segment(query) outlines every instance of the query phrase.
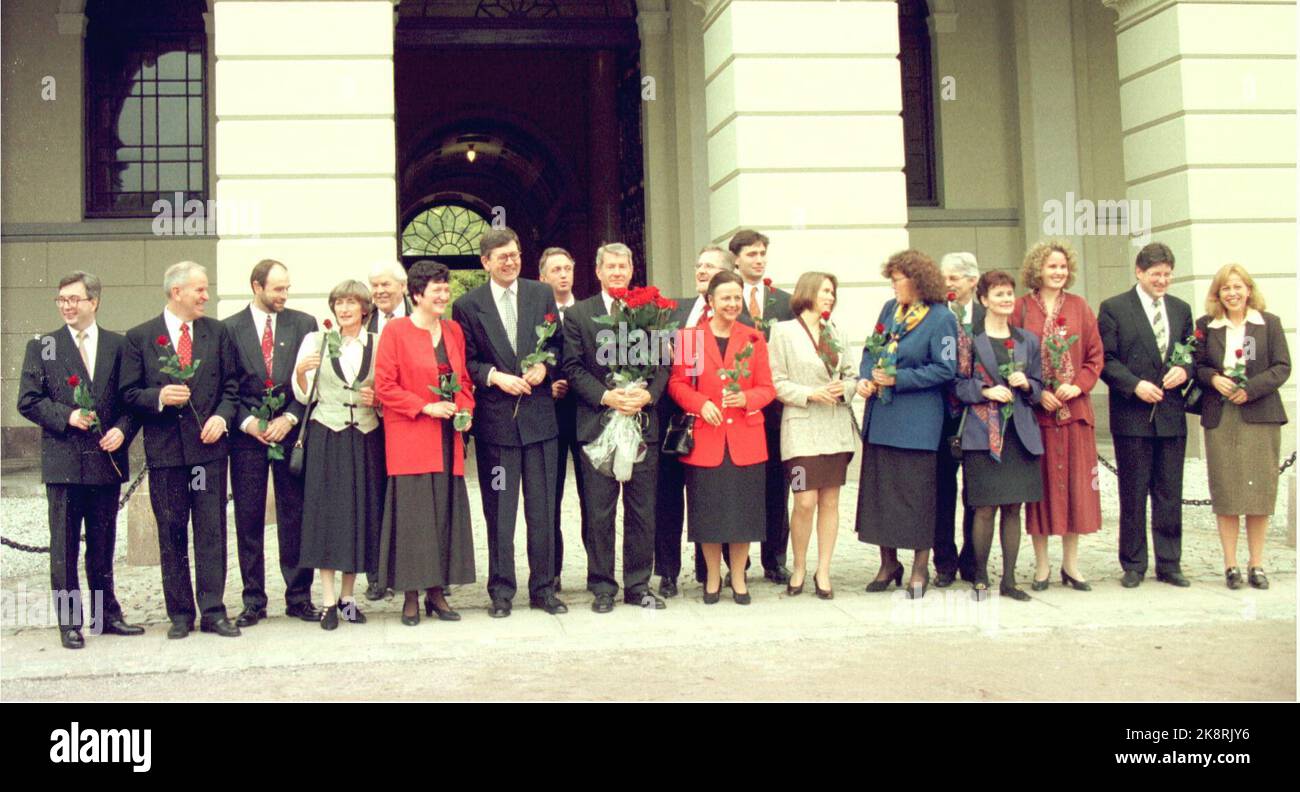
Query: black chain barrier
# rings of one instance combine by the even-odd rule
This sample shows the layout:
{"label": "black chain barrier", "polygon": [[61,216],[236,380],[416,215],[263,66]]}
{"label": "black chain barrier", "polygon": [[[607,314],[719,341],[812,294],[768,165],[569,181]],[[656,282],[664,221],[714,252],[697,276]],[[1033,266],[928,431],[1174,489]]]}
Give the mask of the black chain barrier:
{"label": "black chain barrier", "polygon": [[[49,547],[28,545],[0,536],[0,544],[23,552],[38,553],[49,553]],[[123,507],[139,486],[147,471],[143,468],[137,475],[119,501],[119,508]],[[1296,463],[1298,453],[1294,452],[1281,464],[1278,472],[1279,476]],[[1181,504],[1187,506],[1211,506],[1212,502],[1208,499],[1182,499]],[[1099,454],[1098,459],[1099,463],[1112,473],[1118,476],[1118,470],[1112,462]],[[228,501],[233,499],[233,495],[228,495]]]}

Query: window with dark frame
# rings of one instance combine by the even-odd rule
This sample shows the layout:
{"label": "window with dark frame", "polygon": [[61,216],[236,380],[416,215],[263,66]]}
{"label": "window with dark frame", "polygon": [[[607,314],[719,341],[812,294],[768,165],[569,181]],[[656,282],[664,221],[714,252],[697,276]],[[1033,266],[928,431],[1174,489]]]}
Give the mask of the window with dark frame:
{"label": "window with dark frame", "polygon": [[934,103],[930,39],[928,25],[928,7],[925,0],[899,0],[900,63],[901,71],[906,191],[908,206],[939,206],[936,178]]}
{"label": "window with dark frame", "polygon": [[154,3],[120,0],[101,0],[88,4],[85,46],[85,217],[91,218],[153,217],[155,201],[182,202],[172,208],[179,214],[186,201],[208,199],[207,70],[207,38],[202,17],[207,5],[201,0]]}

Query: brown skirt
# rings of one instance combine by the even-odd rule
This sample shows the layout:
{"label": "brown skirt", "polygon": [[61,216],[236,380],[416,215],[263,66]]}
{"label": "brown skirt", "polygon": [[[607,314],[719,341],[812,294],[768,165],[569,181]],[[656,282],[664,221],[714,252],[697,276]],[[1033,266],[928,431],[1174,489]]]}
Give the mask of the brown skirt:
{"label": "brown skirt", "polygon": [[1216,428],[1205,430],[1206,459],[1213,514],[1224,516],[1270,515],[1274,513],[1279,480],[1280,424],[1248,423],[1242,420],[1240,406],[1223,400],[1220,423]]}
{"label": "brown skirt", "polygon": [[840,487],[846,483],[847,469],[853,455],[852,451],[831,454],[794,457],[783,461],[787,479],[793,491],[817,490],[826,487]]}

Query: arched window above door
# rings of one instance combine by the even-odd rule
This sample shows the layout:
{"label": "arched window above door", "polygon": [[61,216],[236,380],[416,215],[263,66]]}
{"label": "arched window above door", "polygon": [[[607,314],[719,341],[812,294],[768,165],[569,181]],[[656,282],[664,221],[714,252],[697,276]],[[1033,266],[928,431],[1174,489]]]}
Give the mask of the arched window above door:
{"label": "arched window above door", "polygon": [[434,257],[479,256],[479,239],[490,228],[488,220],[476,211],[467,207],[453,204],[441,204],[432,206],[416,215],[403,229],[401,239],[403,256]]}

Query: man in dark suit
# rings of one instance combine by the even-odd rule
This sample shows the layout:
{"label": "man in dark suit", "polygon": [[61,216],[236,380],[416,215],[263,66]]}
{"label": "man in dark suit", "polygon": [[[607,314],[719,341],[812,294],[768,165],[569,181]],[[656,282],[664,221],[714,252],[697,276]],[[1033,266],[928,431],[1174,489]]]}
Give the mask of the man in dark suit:
{"label": "man in dark suit", "polygon": [[[46,484],[50,526],[50,575],[62,646],[71,649],[83,648],[83,609],[78,570],[83,521],[87,546],[85,565],[90,594],[92,634],[142,635],[143,628],[126,623],[114,591],[113,566],[120,487],[129,475],[127,450],[137,427],[119,399],[118,390],[125,338],[101,328],[95,323],[103,286],[94,274],[78,271],[61,278],[56,302],[66,325],[28,342],[21,377],[18,412],[42,428],[42,481]],[[94,408],[84,416],[73,397],[78,383],[89,389]]]}
{"label": "man in dark suit", "polygon": [[[192,631],[195,618],[195,589],[191,588],[187,528],[192,519],[197,597],[201,630],[232,638],[240,634],[239,628],[228,620],[223,600],[226,574],[226,482],[227,434],[239,411],[240,369],[237,352],[222,323],[204,316],[208,293],[206,270],[197,263],[185,261],[170,266],[164,274],[164,290],[169,299],[162,314],[128,331],[121,378],[122,398],[143,428],[152,509],[157,523],[165,604],[171,624],[167,638],[184,638]],[[161,370],[165,360],[175,356],[182,367],[197,365],[192,377],[183,382]]]}
{"label": "man in dark suit", "polygon": [[1175,343],[1184,341],[1193,331],[1191,308],[1186,302],[1166,293],[1172,278],[1175,255],[1161,242],[1146,245],[1136,256],[1136,287],[1102,302],[1097,319],[1105,357],[1101,378],[1109,385],[1110,430],[1114,441],[1120,491],[1120,523],[1119,556],[1124,572],[1121,585],[1131,588],[1140,585],[1147,569],[1146,506],[1150,494],[1157,580],[1181,587],[1191,585],[1180,569],[1181,547],[1181,501],[1186,432],[1182,386],[1192,374],[1192,366],[1171,366],[1170,357]]}
{"label": "man in dark suit", "polygon": [[[392,319],[410,315],[413,307],[406,293],[407,272],[401,261],[380,262],[370,270],[369,279],[372,301],[372,310],[366,324],[366,330],[379,336]],[[387,591],[379,586],[378,568],[379,546],[377,533],[367,537],[366,599],[372,601],[382,599]],[[380,443],[384,429],[382,422],[376,431],[380,433]]]}
{"label": "man in dark suit", "polygon": [[[789,535],[788,483],[781,458],[780,435],[783,407],[779,400],[775,399],[763,409],[768,453],[765,488],[767,524],[766,539],[760,548],[765,579],[783,585],[789,582],[790,574],[786,564]],[[744,303],[740,321],[762,330],[765,338],[769,338],[771,325],[794,318],[790,308],[791,294],[771,285],[771,280],[766,275],[769,238],[755,230],[745,229],[736,233],[729,242],[729,250],[736,258],[739,272],[745,282],[742,295]]]}
{"label": "man in dark suit", "polygon": [[[956,435],[961,424],[962,406],[954,393],[950,395],[937,457],[938,475],[933,556],[936,573],[934,584],[937,588],[949,587],[959,574],[964,581],[975,582],[975,558],[972,540],[973,510],[963,505],[962,546],[959,554],[954,538],[954,529],[960,462],[951,455],[948,445],[950,438]],[[984,332],[985,308],[974,297],[979,275],[978,263],[974,255],[967,252],[945,254],[940,265],[948,291],[956,298],[948,303],[948,307],[958,318],[960,331],[972,339]]]}
{"label": "man in dark suit", "polygon": [[[579,501],[580,533],[585,550],[588,522],[585,503],[585,491],[578,454],[576,408],[578,397],[570,391],[568,379],[558,378],[552,381],[551,386],[555,407],[558,435],[558,451],[555,506],[555,541],[554,568],[555,573],[554,592],[560,592],[564,550],[562,518],[562,504],[569,456],[573,459],[575,483]],[[552,246],[543,251],[539,261],[539,280],[551,287],[557,307],[561,327],[559,337],[563,347],[563,328],[567,311],[577,303],[572,291],[574,276],[574,260],[567,250]],[[556,375],[563,377],[562,369]]]}
{"label": "man in dark suit", "polygon": [[[598,614],[612,611],[618,584],[615,577],[615,513],[620,490],[623,497],[623,582],[625,603],[662,610],[667,605],[648,590],[654,555],[655,490],[658,459],[659,426],[654,405],[663,395],[669,371],[663,360],[658,361],[653,376],[644,388],[612,388],[605,379],[614,370],[607,355],[613,349],[616,360],[626,351],[629,362],[636,360],[630,350],[619,350],[616,343],[610,343],[610,334],[619,335],[619,328],[600,325],[595,319],[611,314],[611,289],[627,289],[633,274],[632,250],[620,243],[608,243],[599,248],[596,255],[596,275],[602,287],[601,293],[576,304],[566,313],[563,366],[572,390],[578,394],[577,432],[584,449],[578,454],[587,495],[588,529],[588,589],[596,595],[592,608]],[[610,410],[629,416],[644,415],[642,434],[646,447],[645,458],[634,465],[630,479],[622,483],[596,469],[584,447],[598,439],[604,427],[603,416]],[[651,356],[661,352],[656,343]]]}
{"label": "man in dark suit", "polygon": [[464,294],[453,303],[453,318],[464,329],[467,365],[475,387],[475,418],[472,428],[488,540],[490,617],[509,617],[516,589],[514,537],[520,490],[522,483],[529,566],[529,606],[554,615],[568,612],[554,592],[555,483],[557,476],[557,429],[553,397],[549,383],[563,349],[558,327],[542,348],[555,356],[556,363],[536,362],[525,367],[522,362],[538,348],[538,326],[559,320],[553,291],[541,282],[519,278],[522,261],[518,235],[509,228],[488,230],[480,239],[481,262],[490,275],[489,282]]}
{"label": "man in dark suit", "polygon": [[[682,536],[685,511],[685,469],[676,456],[661,454],[657,476],[655,538],[655,573],[660,576],[660,597],[669,598],[678,594],[677,580],[681,567]],[[734,272],[736,268],[735,258],[727,249],[709,244],[699,252],[695,266],[696,294],[680,300],[671,318],[681,328],[693,327],[707,318],[705,296],[709,282],[716,273],[723,270]],[[661,439],[673,417],[682,411],[674,400],[666,396],[658,401],[657,408]],[[703,555],[697,544],[695,551],[695,575],[697,582],[704,583],[706,571]]]}
{"label": "man in dark suit", "polygon": [[[241,406],[236,421],[238,430],[232,433],[229,468],[234,502],[239,564],[243,586],[243,609],[236,621],[238,627],[252,626],[267,617],[264,549],[268,467],[274,479],[276,518],[280,569],[286,584],[286,615],[313,622],[320,618],[320,611],[311,604],[312,569],[297,566],[301,541],[304,481],[288,471],[288,453],[297,439],[305,407],[295,399],[291,385],[297,353],[305,337],[318,328],[314,316],[285,307],[290,286],[288,268],[274,259],[264,259],[254,266],[249,279],[254,296],[247,307],[222,322],[239,353]],[[263,431],[253,411],[261,405],[268,382],[273,384],[273,394],[285,398]],[[278,444],[283,458],[272,461],[268,455],[271,444]]]}

